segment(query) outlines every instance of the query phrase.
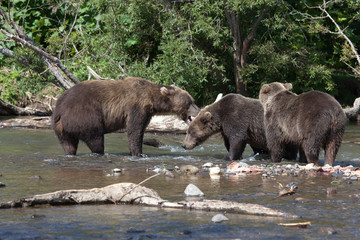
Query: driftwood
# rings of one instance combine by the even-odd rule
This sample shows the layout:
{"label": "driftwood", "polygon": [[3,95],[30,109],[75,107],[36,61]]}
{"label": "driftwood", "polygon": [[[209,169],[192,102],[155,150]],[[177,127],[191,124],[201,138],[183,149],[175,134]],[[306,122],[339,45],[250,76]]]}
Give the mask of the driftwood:
{"label": "driftwood", "polygon": [[170,202],[161,198],[157,192],[151,189],[132,183],[119,183],[100,188],[73,190],[65,190],[44,194],[36,195],[8,202],[0,203],[0,208],[31,207],[41,205],[64,205],[87,204],[129,204],[149,206],[156,206],[162,208],[171,208],[193,210],[198,210],[233,213],[264,216],[294,218],[298,218],[299,216],[276,210],[256,204],[240,203],[232,201],[211,200]]}
{"label": "driftwood", "polygon": [[41,116],[46,116],[51,115],[51,112],[49,111],[43,111],[38,109],[32,108],[27,107],[25,108],[18,107],[12,104],[6,102],[1,99],[0,100],[0,115],[5,116],[17,115],[20,116],[28,115]]}
{"label": "driftwood", "polygon": [[359,119],[360,121],[359,117],[360,113],[360,97],[358,98],[355,99],[355,100],[352,108],[348,108],[344,109],[344,111],[347,117],[348,118],[353,121],[355,121]]}
{"label": "driftwood", "polygon": [[[154,116],[151,120],[149,124],[146,129],[146,132],[153,132],[174,133],[185,133],[188,127],[188,126],[184,121],[180,120],[177,116],[173,115],[167,115],[165,116]],[[32,128],[51,129],[51,117],[30,117],[28,118],[13,118],[6,120],[0,122],[0,128],[13,128],[17,127],[26,128]],[[26,115],[28,114],[23,114]]]}

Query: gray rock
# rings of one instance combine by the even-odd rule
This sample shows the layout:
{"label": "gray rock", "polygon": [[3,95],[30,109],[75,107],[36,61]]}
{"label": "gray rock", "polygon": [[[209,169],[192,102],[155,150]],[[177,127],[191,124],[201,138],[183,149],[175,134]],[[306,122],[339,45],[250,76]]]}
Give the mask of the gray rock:
{"label": "gray rock", "polygon": [[225,216],[222,214],[218,214],[214,216],[213,215],[212,222],[216,223],[220,223],[224,221],[229,221],[229,219]]}
{"label": "gray rock", "polygon": [[0,187],[5,187],[7,185],[4,183],[0,182]]}
{"label": "gray rock", "polygon": [[184,192],[186,196],[204,196],[204,194],[198,187],[193,184],[189,184],[186,188]]}

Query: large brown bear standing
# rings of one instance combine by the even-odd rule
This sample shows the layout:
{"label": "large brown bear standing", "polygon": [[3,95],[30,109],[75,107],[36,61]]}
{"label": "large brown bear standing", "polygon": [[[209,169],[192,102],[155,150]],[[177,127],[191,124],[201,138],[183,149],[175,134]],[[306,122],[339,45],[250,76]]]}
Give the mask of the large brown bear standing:
{"label": "large brown bear standing", "polygon": [[[224,140],[225,146],[229,152],[229,160],[238,160],[242,158],[242,154],[247,144],[251,146],[255,153],[260,153],[267,152],[266,140],[263,119],[264,114],[262,105],[259,100],[245,97],[238,94],[228,94],[218,101],[202,109],[196,118],[191,123],[187,131],[187,134],[182,145],[186,149],[192,149],[216,133],[221,132]],[[296,159],[297,149],[292,146],[287,147],[286,158],[291,159]]]}
{"label": "large brown bear standing", "polygon": [[340,146],[347,119],[339,103],[331,96],[325,93],[317,91],[312,91],[297,95],[289,91],[293,86],[290,84],[275,83],[266,84],[261,88],[259,96],[261,102],[264,108],[264,121],[268,148],[271,150],[271,158],[273,162],[280,162],[284,144],[291,143],[300,147],[300,159],[307,159],[308,162],[318,164],[318,158],[321,147],[325,150],[325,164],[333,165],[337,153]]}
{"label": "large brown bear standing", "polygon": [[58,137],[66,155],[75,155],[77,150],[79,140],[84,141],[93,153],[104,154],[104,134],[127,128],[128,142],[130,151],[133,156],[141,156],[142,152],[142,144],[144,132],[152,116],[156,114],[177,114],[182,120],[187,121],[193,116],[196,116],[200,109],[194,103],[194,99],[185,91],[175,86],[160,85],[140,78],[129,77],[124,80],[95,80],[85,81],[76,85],[63,93],[58,100],[55,109],[52,120],[53,129]]}

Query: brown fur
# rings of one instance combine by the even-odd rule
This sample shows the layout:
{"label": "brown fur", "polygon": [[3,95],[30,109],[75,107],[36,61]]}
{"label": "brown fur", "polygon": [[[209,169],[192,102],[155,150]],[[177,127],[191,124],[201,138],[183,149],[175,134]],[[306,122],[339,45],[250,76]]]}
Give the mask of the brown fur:
{"label": "brown fur", "polygon": [[292,87],[291,84],[285,84],[274,82],[275,83],[266,84],[261,88],[259,96],[261,102],[264,108],[264,122],[268,148],[271,150],[271,157],[273,162],[280,162],[284,144],[291,143],[297,145],[301,149],[300,154],[301,159],[307,159],[308,162],[318,164],[318,158],[321,147],[325,150],[325,164],[333,165],[337,153],[340,146],[346,123],[346,117],[339,103],[331,95],[317,91],[312,91],[297,95],[289,91]]}
{"label": "brown fur", "polygon": [[175,86],[160,85],[140,78],[129,77],[124,80],[95,80],[85,81],[73,87],[65,92],[58,100],[53,116],[53,127],[66,154],[75,155],[79,140],[84,141],[93,153],[104,154],[104,134],[123,129],[127,130],[130,151],[132,155],[138,156],[142,154],[142,140],[145,129],[153,115],[158,114],[176,114],[186,122],[190,116],[196,116],[199,109],[194,103],[194,99],[185,91]]}
{"label": "brown fur", "polygon": [[[220,100],[202,109],[196,118],[191,122],[182,146],[186,149],[191,149],[197,146],[216,133],[221,132],[226,147],[229,152],[229,160],[237,160],[242,158],[242,154],[247,143],[251,146],[255,153],[260,153],[267,152],[267,149],[265,133],[263,121],[263,108],[259,100],[245,97],[238,94],[228,94]],[[291,149],[289,146],[288,158],[292,159],[296,159],[297,150]]]}

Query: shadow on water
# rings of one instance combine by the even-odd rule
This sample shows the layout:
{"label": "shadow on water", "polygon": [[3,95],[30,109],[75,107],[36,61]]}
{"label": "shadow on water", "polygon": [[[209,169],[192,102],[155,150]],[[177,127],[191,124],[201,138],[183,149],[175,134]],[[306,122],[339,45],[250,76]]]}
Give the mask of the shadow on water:
{"label": "shadow on water", "polygon": [[[175,201],[184,200],[184,189],[190,183],[197,185],[205,194],[207,199],[218,199],[260,204],[303,216],[299,221],[311,221],[311,226],[305,229],[278,226],[278,223],[293,222],[295,220],[230,214],[225,215],[231,220],[220,224],[211,223],[211,218],[217,213],[177,210],[168,210],[149,207],[108,205],[47,207],[0,210],[0,239],[115,239],[177,239],[182,238],[205,239],[246,239],[250,238],[263,239],[322,239],[326,238],[341,239],[358,239],[360,235],[360,182],[318,174],[297,177],[291,176],[281,176],[274,178],[263,178],[259,175],[236,175],[211,177],[204,171],[195,176],[184,176],[174,171],[175,178],[168,177],[163,174],[146,182],[144,185],[157,191],[162,198]],[[221,138],[215,137],[190,152],[180,148],[184,135],[164,134],[146,134],[145,138],[155,138],[167,145],[159,148],[144,146],[143,152],[148,156],[144,158],[134,158],[129,156],[126,135],[122,133],[106,135],[104,156],[92,156],[84,144],[80,144],[78,156],[65,156],[53,132],[49,130],[11,129],[0,129],[0,182],[6,183],[6,187],[0,188],[0,201],[6,201],[30,195],[66,189],[75,189],[101,187],[118,182],[132,182],[137,183],[155,174],[152,170],[155,166],[163,166],[171,170],[181,165],[190,164],[200,167],[205,163],[210,162],[225,167],[230,163],[224,160],[227,154]],[[346,128],[344,140],[337,158],[337,164],[360,166],[360,125],[350,124]],[[299,188],[295,195],[275,199],[279,191],[279,183],[286,184],[294,181]],[[271,164],[268,159],[253,162],[249,160],[252,151],[247,147],[244,155],[251,164]],[[338,232],[334,235],[328,235],[323,228],[333,228]],[[336,194],[328,195],[325,190],[330,187],[336,188]],[[116,167],[124,170],[116,175],[111,171]]]}

